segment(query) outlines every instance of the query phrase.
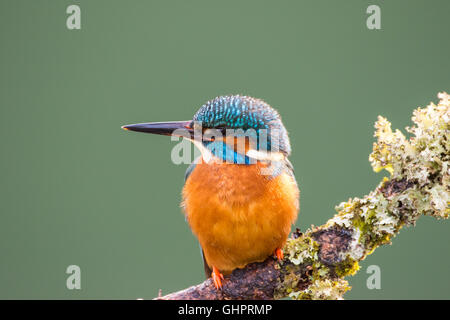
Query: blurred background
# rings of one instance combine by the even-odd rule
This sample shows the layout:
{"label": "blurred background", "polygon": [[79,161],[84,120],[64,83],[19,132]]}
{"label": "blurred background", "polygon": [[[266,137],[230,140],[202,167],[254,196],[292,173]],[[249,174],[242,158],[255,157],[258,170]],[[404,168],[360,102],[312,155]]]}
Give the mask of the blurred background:
{"label": "blurred background", "polygon": [[[279,110],[289,131],[293,150],[291,158],[301,190],[301,210],[297,224],[302,230],[322,224],[334,214],[334,206],[351,197],[364,195],[374,188],[386,173],[373,173],[368,160],[373,141],[373,125],[378,115],[386,116],[396,129],[411,125],[412,109],[437,101],[437,92],[450,90],[450,1],[445,1],[236,1],[139,1],[1,0],[0,5],[0,175],[0,299],[130,299],[155,297],[160,289],[165,294],[203,281],[203,268],[197,241],[186,224],[179,205],[186,165],[173,165],[169,154],[176,143],[165,137],[131,133],[120,129],[120,125],[139,122],[189,119],[202,104],[218,95],[243,94],[261,98]],[[450,299],[450,222],[422,217],[414,228],[404,228],[392,244],[378,249],[361,264],[361,271],[348,279],[353,288],[346,299]],[[81,7],[81,30],[68,30],[66,8],[73,3]],[[372,3],[381,7],[381,30],[368,30],[366,9]],[[81,290],[68,290],[66,269],[70,264],[81,267]],[[381,268],[381,290],[369,290],[366,284],[370,264]]]}

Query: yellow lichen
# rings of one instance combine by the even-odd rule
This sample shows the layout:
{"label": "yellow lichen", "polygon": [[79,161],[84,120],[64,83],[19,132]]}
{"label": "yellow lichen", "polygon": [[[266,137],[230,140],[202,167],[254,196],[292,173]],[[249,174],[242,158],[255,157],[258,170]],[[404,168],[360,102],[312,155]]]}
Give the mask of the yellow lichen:
{"label": "yellow lichen", "polygon": [[335,280],[325,279],[324,280],[320,279],[321,280],[316,280],[305,290],[292,293],[289,296],[294,299],[303,300],[342,300],[345,292],[351,289],[346,280],[339,279]]}
{"label": "yellow lichen", "polygon": [[[432,103],[425,108],[415,110],[412,119],[415,125],[406,130],[413,135],[409,140],[398,130],[392,131],[390,123],[384,117],[379,117],[375,125],[377,142],[373,144],[373,152],[368,157],[375,172],[385,169],[390,173],[390,177],[385,177],[376,189],[363,198],[352,198],[336,207],[337,214],[322,227],[315,230],[307,230],[299,239],[292,239],[287,242],[285,250],[288,260],[298,268],[306,264],[310,270],[309,277],[310,284],[306,289],[298,291],[298,280],[294,271],[288,272],[284,282],[290,297],[297,299],[339,299],[350,288],[343,278],[358,272],[359,262],[381,245],[389,243],[403,226],[413,224],[422,214],[440,218],[448,218],[450,213],[450,97],[446,92],[438,95],[440,102],[436,105]],[[352,236],[346,252],[340,252],[336,264],[330,266],[319,259],[320,246],[312,237],[313,231],[329,229],[343,230]]]}

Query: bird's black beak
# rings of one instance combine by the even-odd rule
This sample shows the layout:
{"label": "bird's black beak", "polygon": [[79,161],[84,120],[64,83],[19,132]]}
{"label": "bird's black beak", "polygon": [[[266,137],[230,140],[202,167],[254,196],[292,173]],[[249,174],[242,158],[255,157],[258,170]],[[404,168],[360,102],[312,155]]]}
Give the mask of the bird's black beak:
{"label": "bird's black beak", "polygon": [[194,138],[194,130],[191,126],[192,121],[174,121],[172,122],[163,122],[143,123],[126,125],[122,126],[123,129],[131,131],[141,132],[155,134],[171,136],[171,135],[189,138]]}

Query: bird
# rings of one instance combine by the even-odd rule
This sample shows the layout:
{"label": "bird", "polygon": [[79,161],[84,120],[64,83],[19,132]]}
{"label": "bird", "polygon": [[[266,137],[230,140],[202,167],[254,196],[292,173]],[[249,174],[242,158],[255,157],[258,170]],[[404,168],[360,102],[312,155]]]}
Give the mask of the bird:
{"label": "bird", "polygon": [[211,278],[217,290],[222,289],[225,275],[254,262],[261,262],[272,256],[280,261],[284,258],[283,250],[292,226],[296,221],[299,211],[299,203],[300,193],[289,157],[291,149],[288,133],[278,112],[263,100],[243,95],[226,95],[216,97],[202,105],[190,121],[181,121],[138,123],[122,126],[124,130],[171,136],[179,136],[192,142],[200,151],[200,155],[187,169],[183,188],[181,205],[187,222],[200,244],[206,278]]}

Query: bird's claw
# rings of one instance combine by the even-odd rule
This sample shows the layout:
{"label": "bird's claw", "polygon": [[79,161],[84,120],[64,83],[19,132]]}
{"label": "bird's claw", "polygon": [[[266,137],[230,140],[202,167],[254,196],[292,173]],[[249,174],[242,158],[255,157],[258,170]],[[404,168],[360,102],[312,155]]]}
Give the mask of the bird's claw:
{"label": "bird's claw", "polygon": [[282,249],[278,248],[275,251],[274,255],[275,255],[278,261],[282,261],[284,258],[284,254]]}
{"label": "bird's claw", "polygon": [[222,289],[222,281],[224,278],[222,274],[220,272],[216,267],[213,267],[213,272],[212,270],[211,276],[213,280],[215,288],[218,289]]}

